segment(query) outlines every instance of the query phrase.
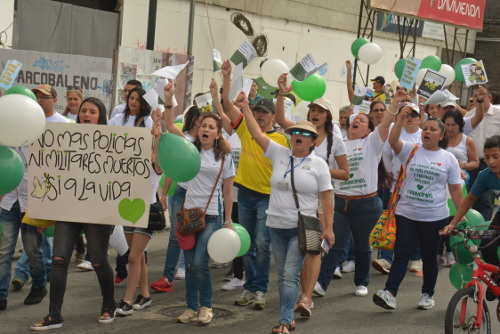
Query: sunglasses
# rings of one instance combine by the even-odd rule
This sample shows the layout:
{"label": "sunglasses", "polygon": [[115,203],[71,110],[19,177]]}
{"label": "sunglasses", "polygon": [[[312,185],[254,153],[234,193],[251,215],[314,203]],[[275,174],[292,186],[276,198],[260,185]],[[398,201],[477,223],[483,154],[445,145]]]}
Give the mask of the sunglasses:
{"label": "sunglasses", "polygon": [[372,112],[383,112],[387,110],[384,108],[380,109],[372,109]]}
{"label": "sunglasses", "polygon": [[292,130],[291,134],[294,135],[301,135],[306,138],[309,138],[313,136],[313,134],[311,132],[303,130]]}

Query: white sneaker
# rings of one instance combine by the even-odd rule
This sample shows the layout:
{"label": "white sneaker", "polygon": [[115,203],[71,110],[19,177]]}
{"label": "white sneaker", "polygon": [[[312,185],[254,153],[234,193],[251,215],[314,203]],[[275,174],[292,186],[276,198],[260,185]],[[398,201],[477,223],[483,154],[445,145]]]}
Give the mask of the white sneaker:
{"label": "white sneaker", "polygon": [[319,283],[320,282],[316,282],[313,292],[315,292],[313,293],[319,296],[325,296],[326,292],[321,286]]}
{"label": "white sneaker", "polygon": [[389,274],[392,266],[387,260],[383,259],[373,259],[371,263],[373,268],[384,274]]}
{"label": "white sneaker", "polygon": [[176,273],[175,275],[175,279],[180,280],[184,280],[185,278],[185,268],[178,268]]}
{"label": "white sneaker", "polygon": [[361,285],[356,287],[355,295],[358,296],[363,297],[368,295],[368,290],[366,286],[363,286]]}
{"label": "white sneaker", "polygon": [[340,279],[342,278],[342,274],[340,268],[341,267],[336,267],[335,272],[334,270],[333,278],[336,279]]}
{"label": "white sneaker", "polygon": [[435,302],[432,296],[430,296],[426,293],[424,293],[421,295],[421,299],[417,305],[417,308],[420,309],[427,310],[432,308],[435,304]]}
{"label": "white sneaker", "polygon": [[231,291],[239,288],[243,288],[243,286],[245,282],[244,280],[241,280],[237,278],[234,278],[228,282],[221,287],[221,290],[227,291]]}
{"label": "white sneaker", "polygon": [[76,266],[79,269],[89,271],[94,271],[94,269],[91,262],[86,260],[83,260],[81,263]]}
{"label": "white sneaker", "polygon": [[446,256],[447,262],[447,266],[450,267],[454,264],[456,263],[454,256],[452,252],[446,252],[444,256],[445,258]]}
{"label": "white sneaker", "polygon": [[410,268],[410,272],[418,272],[422,270],[422,262],[421,260],[417,260],[415,261],[410,261],[409,264]]}
{"label": "white sneaker", "polygon": [[213,313],[212,308],[205,307],[201,307],[198,312],[198,316],[197,317],[198,323],[204,325],[210,323],[213,317]]}
{"label": "white sneaker", "polygon": [[344,266],[343,264],[342,272],[347,273],[354,272],[355,270],[355,261],[353,260],[351,261],[347,261]]}
{"label": "white sneaker", "polygon": [[396,298],[387,290],[379,290],[373,297],[373,302],[377,305],[383,307],[383,308],[391,310],[396,308]]}

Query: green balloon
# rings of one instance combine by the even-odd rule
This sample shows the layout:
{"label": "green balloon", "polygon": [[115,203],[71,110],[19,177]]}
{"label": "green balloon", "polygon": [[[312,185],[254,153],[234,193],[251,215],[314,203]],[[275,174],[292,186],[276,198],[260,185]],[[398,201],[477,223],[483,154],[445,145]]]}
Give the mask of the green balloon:
{"label": "green balloon", "polygon": [[[177,182],[173,180],[169,188],[167,193],[169,196],[173,196],[175,192],[176,186],[177,188]],[[160,181],[160,185],[161,189],[163,189],[165,180],[165,174],[162,174]]]}
{"label": "green balloon", "polygon": [[[450,236],[450,246],[453,251],[455,259],[458,263],[463,264],[469,263],[473,261],[473,257],[467,248],[465,247],[463,239],[461,235]],[[485,222],[481,214],[479,214],[475,209],[470,209],[468,213],[465,214],[466,220],[461,222],[457,225],[457,229],[464,229],[469,227],[473,227],[477,230],[487,230],[490,222]],[[481,240],[472,240],[470,241],[480,247]]]}
{"label": "green balloon", "polygon": [[441,67],[442,63],[440,58],[439,57],[434,55],[431,55],[426,57],[422,60],[421,69],[427,68],[431,69],[435,71],[439,71]]}
{"label": "green balloon", "polygon": [[0,146],[0,196],[8,193],[15,189],[21,182],[24,174],[24,164],[22,159],[18,152],[6,146]]}
{"label": "green balloon", "polygon": [[201,165],[200,153],[191,141],[176,135],[168,133],[161,136],[158,152],[158,159],[161,167],[166,176],[175,181],[180,182],[186,182],[194,178],[199,172]]}
{"label": "green balloon", "polygon": [[231,224],[234,228],[240,239],[241,243],[240,250],[236,257],[238,257],[242,256],[247,253],[250,247],[250,236],[248,232],[242,225],[235,223]]}
{"label": "green balloon", "polygon": [[356,38],[358,39],[354,40],[351,46],[351,52],[353,56],[357,59],[359,59],[358,56],[359,49],[364,45],[371,42],[368,39],[364,38]]}
{"label": "green balloon", "polygon": [[472,263],[462,264],[457,263],[452,266],[449,271],[449,279],[453,286],[457,289],[461,289],[472,279],[473,265],[473,261]]}
{"label": "green balloon", "polygon": [[454,78],[457,80],[463,82],[465,82],[465,80],[461,65],[466,64],[476,63],[477,61],[476,59],[472,58],[465,58],[458,61],[454,68],[456,77]]}
{"label": "green balloon", "polygon": [[43,235],[47,236],[48,237],[54,237],[55,226],[51,226],[47,228],[43,233]]}
{"label": "green balloon", "polygon": [[4,93],[4,95],[15,94],[19,94],[27,96],[31,98],[35,101],[37,101],[36,95],[28,88],[23,86],[14,86],[10,88]]}
{"label": "green balloon", "polygon": [[[454,204],[452,199],[450,197],[447,201],[448,203],[449,213],[450,211],[449,216],[455,216],[456,212],[456,208]],[[462,190],[462,195],[464,199],[467,195],[467,191],[466,186],[464,183]]]}
{"label": "green balloon", "polygon": [[322,97],[326,91],[326,83],[322,77],[315,73],[301,82],[296,81],[292,81],[293,89],[296,95],[303,100],[308,101],[314,101],[314,100]]}
{"label": "green balloon", "polygon": [[175,119],[174,123],[183,123],[183,118],[180,118],[176,120]]}
{"label": "green balloon", "polygon": [[403,73],[407,60],[406,58],[400,58],[396,63],[394,67],[394,71],[397,78],[400,80]]}

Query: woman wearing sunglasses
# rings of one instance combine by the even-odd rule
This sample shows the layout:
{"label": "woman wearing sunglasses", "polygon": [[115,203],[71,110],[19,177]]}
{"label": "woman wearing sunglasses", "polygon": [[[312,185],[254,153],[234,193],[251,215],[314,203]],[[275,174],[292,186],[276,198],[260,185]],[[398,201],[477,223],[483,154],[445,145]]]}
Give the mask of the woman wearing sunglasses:
{"label": "woman wearing sunglasses", "polygon": [[300,209],[304,215],[315,216],[318,209],[318,197],[323,209],[325,220],[328,224],[323,233],[322,239],[326,238],[329,244],[333,244],[334,239],[332,227],[333,215],[331,175],[327,164],[325,160],[315,155],[314,151],[319,134],[314,125],[310,122],[305,120],[288,127],[285,132],[291,135],[291,149],[287,148],[276,143],[263,133],[253,116],[248,104],[248,97],[241,92],[236,101],[236,106],[242,110],[247,122],[249,132],[273,164],[273,171],[271,177],[271,192],[267,219],[266,224],[270,229],[272,251],[278,272],[278,280],[280,300],[280,324],[272,330],[277,333],[287,333],[293,328],[292,324],[294,308],[299,292],[299,276],[306,253],[299,250],[298,241],[298,211],[293,200],[293,194],[291,176],[293,171]]}

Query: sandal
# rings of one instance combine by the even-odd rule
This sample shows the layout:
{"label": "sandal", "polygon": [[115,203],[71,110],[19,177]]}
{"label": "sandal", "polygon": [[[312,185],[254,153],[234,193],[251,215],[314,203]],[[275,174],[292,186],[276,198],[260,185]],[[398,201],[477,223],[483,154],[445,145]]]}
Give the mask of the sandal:
{"label": "sandal", "polygon": [[286,327],[289,331],[289,332],[295,330],[295,320],[292,320],[292,324],[291,325],[289,324],[281,323],[278,325],[273,327],[271,333],[274,334],[286,334],[287,332],[285,332],[283,327]]}

